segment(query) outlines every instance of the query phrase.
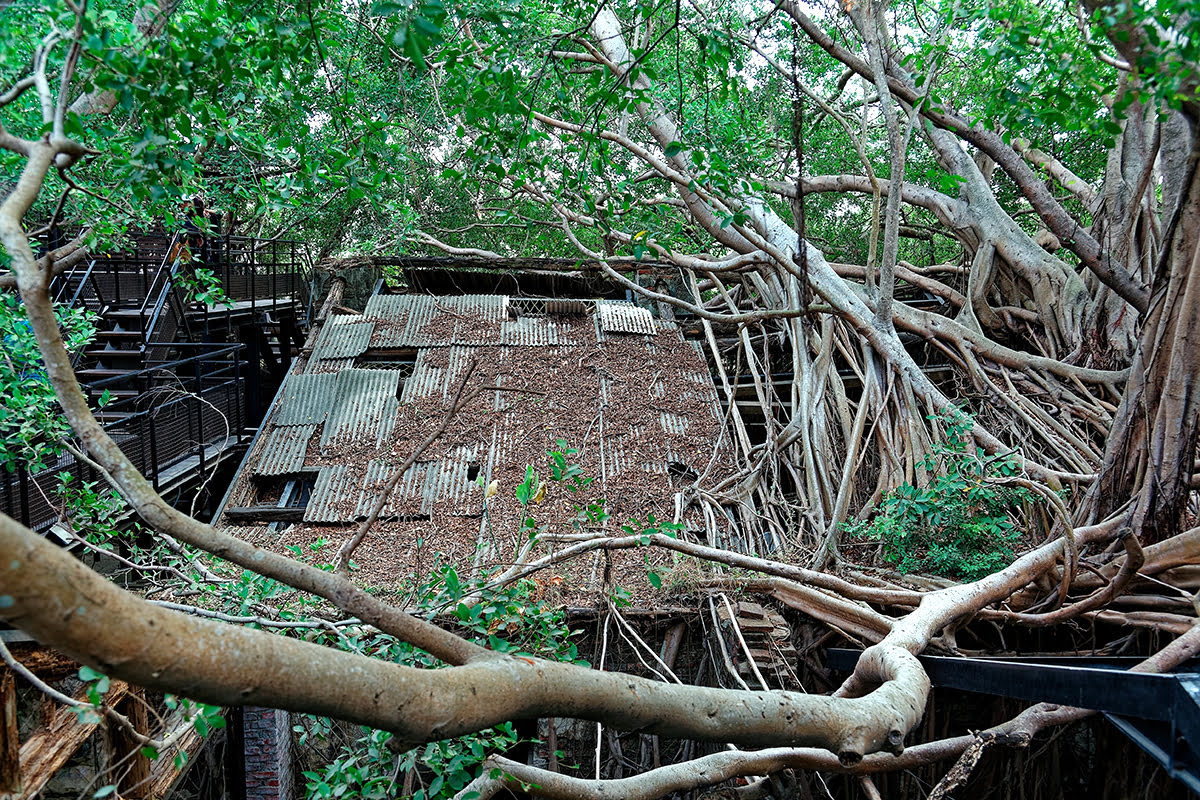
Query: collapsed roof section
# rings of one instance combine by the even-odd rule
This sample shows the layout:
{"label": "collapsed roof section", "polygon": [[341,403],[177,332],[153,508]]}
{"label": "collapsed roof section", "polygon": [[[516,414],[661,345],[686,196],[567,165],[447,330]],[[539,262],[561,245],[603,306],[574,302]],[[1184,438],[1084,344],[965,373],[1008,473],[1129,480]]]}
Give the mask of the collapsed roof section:
{"label": "collapsed roof section", "polygon": [[[600,528],[618,535],[629,521],[678,521],[709,541],[717,515],[700,513],[690,502],[696,486],[713,485],[730,473],[720,407],[705,360],[672,323],[654,318],[646,310],[622,301],[521,298],[492,295],[427,296],[375,294],[361,314],[341,314],[326,319],[307,358],[297,359],[233,485],[223,519],[243,536],[266,546],[299,548],[317,560],[331,560],[338,544],[370,513],[383,486],[419,444],[442,425],[463,382],[469,400],[449,420],[443,433],[402,475],[373,532],[356,556],[360,580],[393,586],[432,566],[434,550],[462,576],[513,562],[528,536],[521,528],[528,514],[550,533],[578,533],[580,510],[602,499],[611,516]],[[544,501],[526,512],[513,496],[528,467],[548,479],[547,452],[561,449],[559,439],[580,452],[569,456],[593,481],[583,487],[549,482]],[[558,570],[578,597],[599,586],[604,567],[593,561]],[[626,588],[646,583],[646,561],[641,553],[620,558],[612,579]],[[483,489],[496,480],[500,493],[488,500]]]}

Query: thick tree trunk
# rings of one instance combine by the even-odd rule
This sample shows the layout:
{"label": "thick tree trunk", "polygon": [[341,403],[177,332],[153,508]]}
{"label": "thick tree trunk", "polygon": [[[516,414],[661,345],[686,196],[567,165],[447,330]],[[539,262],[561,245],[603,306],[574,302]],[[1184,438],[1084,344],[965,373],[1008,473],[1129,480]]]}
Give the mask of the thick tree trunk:
{"label": "thick tree trunk", "polygon": [[1192,146],[1178,203],[1170,203],[1177,211],[1166,227],[1166,244],[1154,284],[1154,295],[1143,327],[1127,386],[1106,449],[1101,477],[1092,489],[1093,519],[1102,519],[1121,510],[1126,501],[1133,501],[1125,513],[1131,526],[1144,542],[1160,541],[1178,532],[1191,491],[1190,484],[1200,422],[1200,254],[1200,176],[1200,148]]}

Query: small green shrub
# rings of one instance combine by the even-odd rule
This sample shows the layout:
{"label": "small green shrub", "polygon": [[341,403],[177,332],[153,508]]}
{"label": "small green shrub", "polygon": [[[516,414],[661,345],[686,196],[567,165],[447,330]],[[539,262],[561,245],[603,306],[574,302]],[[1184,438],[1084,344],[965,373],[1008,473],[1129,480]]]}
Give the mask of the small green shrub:
{"label": "small green shrub", "polygon": [[973,581],[1009,565],[1014,559],[1013,545],[1019,537],[1018,523],[1023,520],[1025,509],[1038,500],[1025,489],[997,484],[989,479],[1017,474],[1018,466],[1012,455],[988,456],[980,449],[971,447],[972,419],[960,411],[940,417],[946,428],[946,439],[920,464],[931,477],[922,487],[905,483],[884,497],[874,519],[849,522],[842,527],[852,538],[881,540],[883,559],[904,573],[920,571]]}

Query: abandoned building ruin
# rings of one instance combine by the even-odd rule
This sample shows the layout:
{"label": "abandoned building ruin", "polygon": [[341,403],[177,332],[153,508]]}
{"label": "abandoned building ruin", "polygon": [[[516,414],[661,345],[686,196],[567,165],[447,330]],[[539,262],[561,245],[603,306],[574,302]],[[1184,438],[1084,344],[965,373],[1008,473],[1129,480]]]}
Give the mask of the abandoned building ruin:
{"label": "abandoned building ruin", "polygon": [[[717,686],[829,691],[875,633],[799,613],[786,593],[761,578],[741,595],[701,591],[711,568],[659,549],[599,550],[561,564],[553,559],[582,533],[664,530],[689,540],[753,556],[784,551],[789,545],[754,517],[753,503],[712,502],[704,493],[736,472],[728,417],[756,387],[735,373],[728,392],[715,388],[717,343],[705,340],[693,318],[633,297],[571,264],[532,260],[490,265],[467,259],[396,259],[386,280],[373,262],[329,275],[301,263],[292,245],[230,240],[220,261],[233,304],[226,308],[187,306],[162,272],[166,244],[144,236],[134,254],[91,264],[64,277],[60,295],[102,314],[101,344],[84,355],[79,375],[92,392],[111,392],[102,420],[158,487],[181,498],[209,482],[229,488],[205,501],[215,524],[249,543],[330,565],[396,478],[374,525],[351,555],[351,576],[368,589],[397,597],[429,587],[451,570],[463,593],[534,563],[526,578],[536,600],[564,608],[583,657],[599,668]],[[227,709],[224,728],[207,739],[187,729],[154,761],[96,721],[50,704],[6,669],[0,682],[0,794],[6,797],[74,798],[112,780],[120,797],[148,799],[290,800],[304,795],[302,771],[321,760],[297,744],[305,720],[286,712],[252,707]],[[1184,797],[1196,774],[1190,752],[1167,751],[1172,733],[1116,717],[1082,727],[1053,751],[1064,776],[1126,764],[1112,784],[1114,799],[1139,780],[1162,797]],[[565,720],[540,720],[522,731],[529,741],[511,754],[539,766],[611,777],[721,749]],[[1029,687],[1046,677],[1014,678],[1020,666],[974,662],[967,678],[929,660],[942,685],[916,737],[935,738],[964,720],[1007,719],[1019,705],[961,690],[975,688],[1002,697],[1040,699]],[[113,573],[61,530],[48,493],[59,471],[92,481],[87,466],[65,456],[44,471],[5,479],[3,507]],[[40,679],[71,693],[81,691],[75,663],[11,631],[1,631],[15,657]],[[151,734],[179,729],[181,714],[138,688],[114,680],[107,699]],[[626,629],[604,627],[613,586],[622,588]],[[552,452],[578,466],[578,481],[550,479]],[[981,780],[1003,785],[1003,762],[980,766]],[[850,797],[852,778],[834,777],[823,790]],[[1183,706],[1165,701],[1181,726],[1189,719]],[[1154,765],[1174,758],[1176,782]],[[651,592],[666,575],[667,603]],[[609,755],[592,764],[599,736]],[[1131,755],[1123,733],[1147,749]],[[900,783],[889,775],[878,780],[882,792]],[[182,383],[193,391],[175,396],[165,388]],[[608,515],[588,517],[586,510],[602,503]]]}

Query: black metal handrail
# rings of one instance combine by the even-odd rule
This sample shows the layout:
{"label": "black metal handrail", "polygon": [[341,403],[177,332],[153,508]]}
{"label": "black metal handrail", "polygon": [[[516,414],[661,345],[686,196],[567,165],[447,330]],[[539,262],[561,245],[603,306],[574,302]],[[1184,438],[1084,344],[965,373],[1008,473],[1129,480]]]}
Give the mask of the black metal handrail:
{"label": "black metal handrail", "polygon": [[[90,382],[86,385],[91,389],[100,388],[122,381],[155,374],[175,367],[200,361],[213,360],[215,356],[240,351],[246,347],[243,343],[217,345],[212,352],[170,361],[133,372],[125,373],[121,375]],[[172,343],[172,347],[196,347],[215,346],[208,343]]]}
{"label": "black metal handrail", "polygon": [[[137,396],[114,401],[100,410],[100,416],[113,415],[101,425],[157,489],[166,481],[179,481],[190,475],[205,476],[212,468],[213,457],[230,445],[247,441],[244,401],[247,366],[242,357],[243,343],[217,346],[210,351],[138,371],[146,386]],[[81,480],[99,477],[66,453],[48,468],[35,474],[22,469],[14,473],[0,473],[0,510],[32,527],[48,527],[58,516],[50,501],[58,472],[69,471]],[[158,393],[152,407],[138,409],[134,403],[145,402],[152,393]],[[152,384],[151,380],[169,373],[171,380]]]}

